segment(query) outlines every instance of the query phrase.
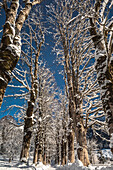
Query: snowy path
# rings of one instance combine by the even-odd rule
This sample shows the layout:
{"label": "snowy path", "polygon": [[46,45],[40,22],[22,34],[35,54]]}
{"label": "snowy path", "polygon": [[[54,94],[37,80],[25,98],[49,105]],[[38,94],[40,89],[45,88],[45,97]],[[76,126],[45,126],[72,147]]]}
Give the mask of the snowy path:
{"label": "snowy path", "polygon": [[109,165],[105,166],[106,165],[101,166],[103,165],[99,166],[101,165],[86,167],[88,168],[81,166],[82,165],[76,163],[63,166],[62,168],[62,166],[55,168],[51,167],[50,165],[46,165],[46,166],[41,163],[40,163],[36,166],[35,167],[32,163],[30,166],[28,166],[25,164],[18,163],[18,160],[13,160],[10,164],[7,159],[5,159],[1,158],[0,161],[0,170],[113,170],[113,165],[109,166],[111,165],[107,166]]}
{"label": "snowy path", "polygon": [[18,160],[13,160],[10,164],[6,158],[4,161],[3,157],[1,160],[0,158],[0,170],[54,170],[57,168],[53,168],[49,165],[46,166],[41,163],[36,166],[36,167],[33,165],[27,166],[26,164],[22,164],[18,163]]}

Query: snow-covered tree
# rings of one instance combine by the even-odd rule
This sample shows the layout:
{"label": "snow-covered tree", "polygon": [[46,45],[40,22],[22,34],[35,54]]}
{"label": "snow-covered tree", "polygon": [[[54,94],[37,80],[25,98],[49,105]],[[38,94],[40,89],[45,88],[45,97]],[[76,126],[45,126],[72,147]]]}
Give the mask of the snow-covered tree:
{"label": "snow-covered tree", "polygon": [[[112,138],[113,128],[113,19],[112,15],[113,7],[113,1],[111,0],[101,0],[103,1],[97,0],[93,1],[87,0],[85,1],[81,1],[79,5],[79,15],[83,15],[82,19],[85,20],[89,19],[88,27],[87,25],[86,29],[88,29],[90,33],[90,37],[92,40],[94,44],[95,50],[95,68],[97,72],[97,77],[100,88],[101,97],[103,105],[104,111],[106,114],[106,119],[108,123],[109,132]],[[111,148],[111,149],[113,153],[113,148]]]}
{"label": "snow-covered tree", "polygon": [[[19,89],[19,93],[17,94],[12,95],[12,96],[24,98],[26,101],[27,99],[27,103],[25,103],[26,107],[25,106],[21,106],[13,105],[9,108],[13,107],[17,107],[21,108],[21,112],[23,110],[26,116],[24,118],[24,134],[23,139],[22,150],[20,158],[23,161],[27,161],[29,157],[30,142],[32,134],[32,128],[34,123],[33,120],[34,114],[34,110],[37,104],[38,84],[38,61],[40,53],[41,48],[43,43],[44,43],[44,30],[41,24],[41,11],[40,14],[40,18],[38,17],[40,9],[36,9],[35,12],[37,12],[37,15],[34,14],[36,13],[32,13],[32,17],[31,15],[30,18],[28,18],[23,29],[25,28],[25,32],[24,30],[22,34],[23,46],[22,54],[19,61],[19,62],[17,66],[12,73],[12,75],[17,81],[19,85],[10,85],[10,88],[15,88]],[[11,95],[8,96],[11,97]],[[26,109],[27,107],[27,111]]]}
{"label": "snow-covered tree", "polygon": [[49,15],[49,21],[53,28],[54,32],[54,37],[56,41],[54,50],[57,54],[59,63],[64,66],[64,76],[66,88],[67,96],[69,100],[69,115],[70,119],[69,128],[70,129],[69,140],[68,142],[70,154],[68,154],[70,162],[74,162],[75,155],[74,152],[74,144],[75,135],[76,133],[76,138],[78,145],[77,151],[78,153],[78,157],[83,163],[86,167],[89,163],[87,148],[87,141],[86,136],[87,130],[92,124],[99,123],[104,126],[104,123],[98,120],[98,117],[104,117],[104,114],[102,110],[102,104],[100,98],[100,89],[98,84],[95,70],[94,65],[94,49],[90,40],[89,35],[87,28],[88,21],[84,22],[82,19],[82,15],[78,15],[78,2],[73,2],[73,0],[69,0],[65,1],[63,0],[60,2],[56,0],[55,5],[51,4],[52,5],[47,6]]}
{"label": "snow-covered tree", "polygon": [[7,116],[3,117],[0,121],[1,138],[1,147],[0,151],[2,156],[3,154],[3,157],[9,158],[9,162],[15,158],[16,157],[18,157],[21,151],[22,140],[23,130],[23,126],[17,124],[17,123],[12,116]]}
{"label": "snow-covered tree", "polygon": [[[36,125],[35,129],[36,133],[35,146],[34,159],[33,161],[36,165],[38,161],[39,162],[43,162],[45,164],[46,164],[48,155],[47,146],[50,142],[50,140],[48,141],[49,137],[51,139],[53,135],[53,139],[54,137],[54,132],[53,128],[54,122],[55,106],[56,100],[55,98],[57,89],[55,84],[55,80],[52,73],[50,71],[45,65],[41,64],[39,66],[38,74],[39,78],[38,83],[38,92],[37,109],[35,114],[35,118],[37,122]],[[51,129],[53,134],[50,133]]]}
{"label": "snow-covered tree", "polygon": [[33,6],[40,3],[42,1],[38,0],[35,0],[31,2],[30,0],[22,1],[22,5],[25,6],[20,10],[20,1],[18,0],[12,0],[10,1],[6,0],[2,0],[0,3],[0,7],[4,9],[4,13],[6,18],[3,29],[3,34],[0,45],[0,106],[1,106],[6,88],[11,78],[10,77],[12,71],[15,67],[19,59],[21,52],[21,38],[20,33],[23,26],[24,22],[28,16]]}
{"label": "snow-covered tree", "polygon": [[[44,35],[43,30],[41,26],[40,20],[34,15],[33,16],[31,19],[31,22],[29,26],[29,20],[28,23],[29,33],[28,34],[26,33],[24,34],[24,38],[25,44],[27,41],[27,47],[26,45],[27,56],[25,52],[24,53],[24,60],[26,60],[26,63],[29,69],[29,73],[30,79],[28,80],[26,77],[26,80],[24,79],[29,85],[27,86],[29,90],[29,94],[28,107],[26,113],[25,123],[24,130],[24,134],[22,150],[20,158],[21,158],[23,161],[25,157],[26,162],[29,156],[30,141],[32,134],[33,119],[34,115],[34,110],[36,102],[38,95],[37,97],[38,83],[38,61],[40,54],[41,47],[44,42]],[[34,25],[36,30],[34,33]],[[35,47],[34,48],[33,43],[35,43]],[[30,38],[29,35],[28,35],[30,32]],[[28,82],[29,81],[30,81],[30,83]],[[37,21],[37,25],[36,23]]]}

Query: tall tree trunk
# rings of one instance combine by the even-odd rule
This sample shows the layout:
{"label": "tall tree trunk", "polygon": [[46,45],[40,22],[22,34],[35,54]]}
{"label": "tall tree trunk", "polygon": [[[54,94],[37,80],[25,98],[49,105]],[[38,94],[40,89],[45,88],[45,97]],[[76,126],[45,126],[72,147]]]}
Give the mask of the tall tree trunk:
{"label": "tall tree trunk", "polygon": [[67,164],[67,157],[68,153],[67,146],[67,138],[66,140],[65,136],[62,137],[61,150],[61,164],[63,165]]}
{"label": "tall tree trunk", "polygon": [[38,154],[38,162],[43,162],[43,142],[42,144],[43,140],[42,142],[42,136],[40,136],[39,139]]}
{"label": "tall tree trunk", "polygon": [[[72,94],[70,94],[69,105],[69,110],[70,122],[68,128],[69,128],[68,139],[68,161],[69,159],[70,163],[74,163],[75,161],[75,157],[74,146],[75,132],[75,124],[74,120],[75,114],[75,110],[74,101],[72,96],[74,95]],[[69,92],[72,93],[72,92],[73,91]],[[70,88],[69,91],[71,90]]]}
{"label": "tall tree trunk", "polygon": [[33,113],[35,102],[34,95],[32,91],[31,94],[30,101],[28,103],[28,108],[26,112],[26,115],[24,129],[24,135],[23,140],[22,149],[20,157],[21,162],[22,161],[27,162],[29,157],[30,141],[32,136],[32,132],[33,120]]}
{"label": "tall tree trunk", "polygon": [[67,127],[68,119],[66,111],[66,104],[64,100],[63,100],[62,104],[63,102],[63,113],[62,122],[62,126],[64,133],[62,137],[61,146],[61,164],[64,165],[67,163],[67,132],[68,134],[67,130],[68,132]]}
{"label": "tall tree trunk", "polygon": [[68,147],[67,140],[64,144],[65,150],[65,164],[67,164],[68,158]]}
{"label": "tall tree trunk", "polygon": [[[75,134],[75,130],[71,127],[69,127],[69,131],[70,131],[68,135],[68,161],[69,159],[70,163],[74,163],[75,162],[75,158],[74,145]],[[71,125],[70,124],[70,126],[71,126]]]}
{"label": "tall tree trunk", "polygon": [[56,164],[60,165],[60,138],[59,134],[60,136],[59,131],[59,127],[57,127],[57,132],[56,136],[57,134],[56,139],[56,162],[55,160]]}
{"label": "tall tree trunk", "polygon": [[[96,32],[95,25],[92,19],[90,19],[90,23],[92,28],[90,29],[90,33],[93,38],[92,39],[93,43],[94,41],[95,51],[95,66],[97,73],[97,77],[98,81],[101,91],[100,90],[102,102],[103,103],[103,107],[107,117],[107,121],[109,129],[109,132],[112,138],[113,132],[113,59],[112,59],[113,57],[108,54],[104,41],[101,35],[100,35]],[[113,146],[111,146],[111,150],[113,154]],[[111,56],[111,60],[110,58]]]}
{"label": "tall tree trunk", "polygon": [[36,136],[35,143],[35,147],[34,154],[33,163],[37,164],[39,162],[43,162],[43,141],[42,132],[40,126],[40,122],[39,124],[39,128]]}
{"label": "tall tree trunk", "polygon": [[[74,136],[75,138],[74,129],[75,124],[74,126],[75,109],[74,96],[72,77],[72,75],[70,61],[69,42],[66,37],[65,37],[63,32],[62,31],[62,27],[61,29],[59,25],[59,30],[61,35],[63,47],[64,48],[65,62],[64,74],[65,82],[67,96],[69,100],[69,116],[71,121],[70,122],[69,129],[71,126],[70,132],[68,136],[68,148],[69,154],[68,158],[71,163],[74,163],[75,162],[74,149]],[[67,85],[66,83],[67,81]],[[73,143],[70,143],[71,142]]]}
{"label": "tall tree trunk", "polygon": [[42,144],[39,138],[39,136],[36,136],[35,149],[34,154],[33,163],[37,164],[39,162],[43,162],[43,153]]}
{"label": "tall tree trunk", "polygon": [[[82,102],[81,97],[77,97],[76,99],[75,97],[76,104],[76,108],[77,106],[76,110],[75,123],[76,139],[78,146],[77,151],[78,159],[82,162],[84,166],[88,166],[90,163],[88,155],[87,142],[86,136],[87,130],[84,126],[84,122],[82,114]],[[78,89],[77,92],[78,96],[81,96],[79,92],[78,93]]]}
{"label": "tall tree trunk", "polygon": [[49,149],[47,152],[46,160],[48,161],[46,161],[48,165],[49,164],[51,163],[50,150],[50,145],[48,149]]}
{"label": "tall tree trunk", "polygon": [[85,129],[82,121],[80,121],[77,123],[76,134],[76,138],[78,146],[77,151],[78,159],[82,162],[84,166],[88,166],[90,163],[88,156],[87,142],[86,135],[86,129]]}
{"label": "tall tree trunk", "polygon": [[57,152],[56,161],[59,166],[60,164],[60,153],[59,146],[60,148],[59,144],[59,140],[57,143],[57,149],[56,147]]}
{"label": "tall tree trunk", "polygon": [[[45,134],[44,139],[44,143],[43,156],[43,164],[46,165],[46,160],[47,148],[46,138],[46,134]],[[45,129],[45,133],[46,133],[46,127]]]}
{"label": "tall tree trunk", "polygon": [[44,150],[43,159],[43,164],[46,165],[46,150],[44,146]]}
{"label": "tall tree trunk", "polygon": [[38,157],[38,136],[36,136],[35,143],[35,148],[34,153],[33,162],[36,166],[37,163]]}
{"label": "tall tree trunk", "polygon": [[65,165],[65,145],[64,136],[62,137],[61,150],[61,164],[64,165]]}

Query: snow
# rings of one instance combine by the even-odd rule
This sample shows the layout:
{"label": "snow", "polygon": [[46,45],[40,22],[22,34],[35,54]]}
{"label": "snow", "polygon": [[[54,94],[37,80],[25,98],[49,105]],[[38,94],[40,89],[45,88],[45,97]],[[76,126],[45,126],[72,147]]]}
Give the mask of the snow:
{"label": "snow", "polygon": [[27,162],[27,160],[24,156],[21,160],[21,161],[26,162]]}
{"label": "snow", "polygon": [[[32,163],[32,156],[29,160],[29,161],[28,165],[27,163],[23,163],[19,162],[19,158],[14,159],[14,160],[9,163],[9,160],[8,159],[4,159],[1,154],[0,157],[0,170],[20,170],[20,169],[24,170],[28,169],[26,170],[113,170],[113,164],[110,165],[110,163],[108,164],[104,164],[98,165],[100,164],[95,165],[91,165],[91,163],[88,167],[84,167],[81,161],[77,159],[75,163],[68,163],[65,165],[64,166],[60,165],[54,165],[54,167],[52,167],[52,166],[48,164],[49,165],[45,165],[41,162],[37,162],[39,163],[36,165]],[[112,154],[110,150],[111,149],[103,149],[102,152],[105,158],[112,158]]]}
{"label": "snow", "polygon": [[14,38],[15,34],[15,29],[11,24],[9,21],[6,21],[5,25],[9,25],[8,26],[10,29],[11,34]]}
{"label": "snow", "polygon": [[45,165],[41,162],[39,162],[37,166],[36,166],[30,162],[30,165],[28,165],[25,163],[20,163],[17,159],[12,161],[12,162],[9,163],[8,159],[5,159],[0,156],[0,170],[21,170],[19,169],[24,170],[54,170],[57,168],[54,168],[49,165]]}
{"label": "snow", "polygon": [[39,162],[36,166],[30,162],[28,166],[26,163],[20,163],[17,159],[12,161],[12,162],[9,163],[8,159],[3,159],[0,155],[0,170],[20,170],[20,169],[24,170],[28,169],[26,170],[34,170],[32,169],[37,170],[113,170],[113,165],[109,166],[111,165],[107,166],[109,165],[104,165],[98,166],[100,165],[95,166],[89,165],[88,167],[84,167],[81,161],[77,160],[76,163],[68,163],[68,164],[63,166],[59,166],[59,165],[55,167],[51,167],[51,165],[45,165],[41,162]]}
{"label": "snow", "polygon": [[3,77],[0,76],[0,79],[5,82],[5,79],[4,81]]}
{"label": "snow", "polygon": [[30,105],[35,106],[35,103],[33,102],[30,103],[32,104]]}
{"label": "snow", "polygon": [[61,166],[56,169],[57,170],[113,170],[113,166],[109,167],[111,166],[107,167],[109,166],[106,167],[105,165],[103,166],[101,165],[100,167],[99,165],[95,166],[90,165],[87,167],[82,166],[82,165],[77,162],[78,163],[69,164],[61,167]]}
{"label": "snow", "polygon": [[105,158],[110,158],[111,160],[112,156],[112,153],[110,149],[103,149],[102,151],[102,155],[103,154]]}
{"label": "snow", "polygon": [[25,119],[30,119],[34,120],[34,114],[30,115],[32,116],[24,116]]}
{"label": "snow", "polygon": [[106,79],[105,78],[104,83],[105,84],[101,85],[102,88],[106,87],[110,82],[111,84],[111,81]]}
{"label": "snow", "polygon": [[[16,46],[17,45],[11,44],[5,49],[8,50],[12,53],[15,54],[15,52],[17,56],[20,57],[21,51],[21,49]],[[15,57],[16,57],[16,56],[15,55]]]}
{"label": "snow", "polygon": [[113,56],[111,56],[110,61],[110,65],[113,61]]}
{"label": "snow", "polygon": [[113,148],[113,134],[112,132],[110,139],[110,148]]}
{"label": "snow", "polygon": [[112,7],[113,3],[113,1],[112,1],[109,7],[110,9]]}
{"label": "snow", "polygon": [[42,118],[40,116],[38,120],[40,123],[42,120]]}
{"label": "snow", "polygon": [[36,170],[55,170],[55,168],[53,168],[49,165],[45,165],[41,162],[40,161],[36,167]]}
{"label": "snow", "polygon": [[100,13],[100,14],[103,19],[103,16],[106,6],[109,1],[110,0],[104,0],[102,4],[101,12]]}

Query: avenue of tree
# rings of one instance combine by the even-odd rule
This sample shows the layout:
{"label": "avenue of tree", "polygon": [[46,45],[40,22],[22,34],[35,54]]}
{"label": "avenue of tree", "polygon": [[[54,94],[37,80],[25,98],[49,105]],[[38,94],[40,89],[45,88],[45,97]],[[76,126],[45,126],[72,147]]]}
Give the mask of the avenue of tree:
{"label": "avenue of tree", "polygon": [[[65,165],[68,161],[72,163],[75,162],[75,144],[78,158],[86,167],[91,163],[88,154],[88,130],[91,129],[97,134],[101,136],[98,132],[99,129],[109,132],[110,138],[112,139],[113,135],[113,16],[113,1],[111,0],[84,0],[80,1],[70,0],[56,0],[45,6],[47,15],[46,18],[40,8],[42,2],[38,0],[29,1],[31,0],[22,1],[23,7],[20,11],[20,0],[4,0],[0,3],[1,11],[4,10],[6,19],[3,27],[1,40],[0,53],[0,107],[2,104],[5,92],[8,85],[11,88],[15,89],[15,94],[8,94],[4,97],[12,97],[21,98],[25,101],[23,105],[12,105],[8,108],[9,110],[13,107],[18,107],[19,109],[18,117],[22,117],[24,121],[23,125],[23,140],[21,140],[22,150],[21,148],[20,159],[21,161],[28,162],[31,143],[34,141],[34,150],[33,163],[43,162],[44,164],[49,163],[55,158],[55,163]],[[43,56],[43,50],[48,42],[46,38],[50,33],[54,38],[53,50],[56,54],[56,61],[63,67],[62,74],[65,84],[64,90],[63,92],[58,88],[53,75],[49,68],[47,68],[46,63],[41,60],[41,56]],[[7,129],[3,124],[2,133],[2,140],[5,141],[4,135]],[[112,140],[110,141],[110,147],[113,154],[113,144]],[[19,93],[17,93],[16,89],[20,89]],[[13,120],[12,124],[16,126],[16,124]],[[10,82],[12,76],[13,78],[12,82]],[[37,3],[40,6],[37,8]]]}

